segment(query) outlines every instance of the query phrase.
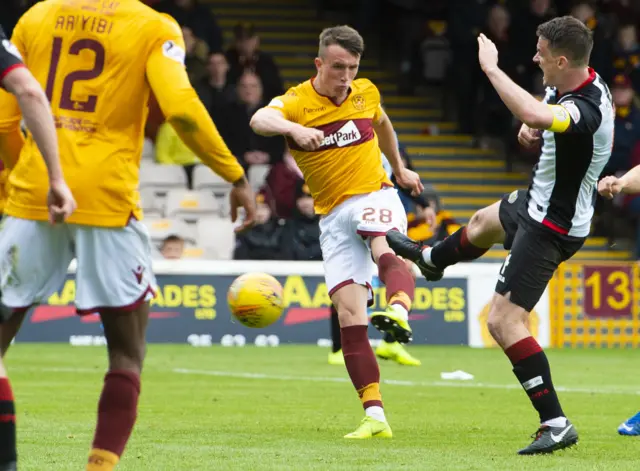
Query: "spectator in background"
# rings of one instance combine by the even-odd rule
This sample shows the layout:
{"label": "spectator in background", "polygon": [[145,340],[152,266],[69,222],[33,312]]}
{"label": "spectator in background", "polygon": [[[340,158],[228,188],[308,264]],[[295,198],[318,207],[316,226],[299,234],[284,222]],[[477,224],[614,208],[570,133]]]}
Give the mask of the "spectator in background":
{"label": "spectator in background", "polygon": [[223,39],[222,32],[213,14],[210,6],[201,4],[196,0],[163,0],[153,6],[157,11],[169,14],[182,26],[187,26],[194,33],[195,37],[203,39],[207,44],[210,53],[221,52],[223,47]]}
{"label": "spectator in background", "polygon": [[232,152],[246,169],[251,165],[262,164],[273,164],[282,160],[285,144],[284,139],[280,136],[260,136],[253,131],[250,126],[250,119],[254,112],[266,104],[260,79],[255,73],[247,70],[240,77],[237,84],[237,91],[238,101],[221,108],[220,112],[223,117],[216,123],[223,138]]}
{"label": "spectator in background", "polygon": [[538,38],[536,32],[539,25],[553,18],[555,14],[552,9],[551,0],[529,0],[528,4],[526,9],[514,9],[513,18],[509,29],[510,47],[512,52],[511,56],[514,62],[514,80],[525,89],[536,94],[541,94],[543,85],[539,66],[533,62],[532,58],[536,51]]}
{"label": "spectator in background", "polygon": [[186,54],[185,61],[185,66],[191,83],[196,84],[202,81],[207,75],[207,59],[209,54],[209,50],[205,41],[195,36],[190,28],[186,26],[182,26],[182,31],[185,43],[185,50]]}
{"label": "spectator in background", "polygon": [[594,0],[582,0],[575,3],[571,10],[571,15],[584,23],[593,33],[594,42],[590,64],[607,83],[611,82],[613,75],[613,53],[611,25],[607,24],[605,18],[597,13]]}
{"label": "spectator in background", "polygon": [[283,258],[288,260],[317,261],[322,261],[322,255],[320,243],[320,234],[319,221],[320,217],[314,212],[314,202],[307,184],[301,180],[297,182],[296,191],[295,207],[291,218],[286,221],[282,242],[283,252]]}
{"label": "spectator in background", "polygon": [[170,235],[163,240],[160,250],[161,255],[166,259],[181,259],[183,255],[185,244],[184,240],[180,236],[176,235]]}
{"label": "spectator in background", "polygon": [[451,69],[449,73],[450,81],[450,88],[449,93],[454,97],[457,104],[457,118],[460,128],[460,132],[466,134],[475,134],[475,120],[477,108],[478,86],[480,79],[480,69],[478,63],[478,48],[477,37],[485,25],[489,6],[488,2],[484,0],[449,0],[449,9],[448,30],[452,53]]}
{"label": "spectator in background", "polygon": [[429,202],[429,206],[435,210],[436,214],[436,224],[433,228],[427,223],[425,215],[425,208],[418,204],[416,204],[415,210],[407,214],[408,225],[407,234],[412,239],[424,242],[429,245],[433,245],[437,242],[441,241],[458,230],[461,226],[455,220],[450,212],[444,209],[436,190],[431,185],[425,184],[425,189],[421,196]]}
{"label": "spectator in background", "polygon": [[283,260],[282,246],[283,224],[273,213],[270,200],[267,196],[266,192],[262,191],[256,195],[257,208],[256,215],[256,225],[249,230],[236,236],[236,245],[234,253],[234,259],[239,260]]}
{"label": "spectator in background", "polygon": [[278,217],[287,219],[291,217],[296,206],[296,192],[299,182],[303,181],[303,176],[288,148],[286,148],[282,161],[273,164],[266,178],[266,184],[273,198],[274,202],[275,212]]}
{"label": "spectator in background", "polygon": [[155,146],[156,159],[159,163],[167,165],[179,165],[183,167],[187,177],[188,186],[191,190],[193,181],[193,171],[196,165],[200,162],[196,155],[184,144],[174,129],[168,122],[164,122],[158,129]]}
{"label": "spectator in background", "polygon": [[638,41],[636,25],[632,24],[622,24],[618,30],[617,39],[614,52],[614,59],[613,66],[616,73],[630,77],[633,87],[637,93],[640,93],[640,45]]}
{"label": "spectator in background", "polygon": [[[513,119],[511,112],[505,106],[495,89],[484,75],[480,80],[480,94],[478,120],[478,137],[483,136],[491,137],[499,140],[506,151],[511,134]],[[489,12],[486,26],[484,30],[486,36],[494,42],[499,53],[501,68],[510,76],[514,76],[514,71],[509,42],[510,15],[506,8],[500,5],[494,5]]]}
{"label": "spectator in background", "polygon": [[201,100],[209,112],[213,120],[217,123],[224,119],[220,112],[228,105],[236,101],[237,97],[236,87],[228,81],[228,77],[229,65],[224,54],[220,53],[214,53],[209,56],[207,66],[207,76],[197,84],[196,89]]}
{"label": "spectator in background", "polygon": [[622,75],[618,75],[613,79],[612,90],[612,96],[616,108],[615,129],[615,135],[614,144],[611,157],[602,174],[610,175],[629,170],[631,166],[632,153],[638,142],[640,142],[640,111],[634,102],[635,96],[631,81],[627,76]]}
{"label": "spectator in background", "polygon": [[239,23],[234,28],[234,34],[235,40],[233,45],[229,49],[226,54],[230,66],[229,75],[229,82],[236,83],[247,69],[256,74],[260,79],[262,83],[265,97],[267,101],[276,96],[284,94],[284,85],[278,68],[270,54],[260,50],[260,39],[256,32],[254,25],[250,23]]}

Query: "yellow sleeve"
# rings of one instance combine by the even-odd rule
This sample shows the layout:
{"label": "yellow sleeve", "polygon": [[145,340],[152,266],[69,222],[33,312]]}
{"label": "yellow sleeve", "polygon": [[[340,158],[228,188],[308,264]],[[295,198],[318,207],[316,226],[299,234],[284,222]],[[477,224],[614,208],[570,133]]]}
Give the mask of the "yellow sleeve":
{"label": "yellow sleeve", "polygon": [[564,106],[560,105],[549,105],[553,115],[553,120],[551,125],[548,130],[556,133],[560,133],[564,132],[568,129],[571,124],[571,117],[569,113]]}
{"label": "yellow sleeve", "polygon": [[299,98],[294,90],[289,90],[286,94],[273,98],[266,107],[267,108],[275,109],[279,111],[283,114],[283,117],[289,121],[298,122],[300,118],[299,107]]}
{"label": "yellow sleeve", "polygon": [[171,124],[186,146],[198,156],[202,162],[230,183],[240,180],[244,174],[244,170],[225,144],[207,111],[191,85],[184,66],[185,50],[184,42],[178,31],[174,30],[168,24],[162,23],[162,30],[158,34],[158,41],[154,44],[146,65],[147,80],[167,121]]}
{"label": "yellow sleeve", "polygon": [[373,83],[369,81],[371,93],[371,97],[374,101],[375,106],[374,115],[372,119],[374,123],[378,123],[382,117],[383,113],[383,109],[382,104],[381,95],[377,87]]}

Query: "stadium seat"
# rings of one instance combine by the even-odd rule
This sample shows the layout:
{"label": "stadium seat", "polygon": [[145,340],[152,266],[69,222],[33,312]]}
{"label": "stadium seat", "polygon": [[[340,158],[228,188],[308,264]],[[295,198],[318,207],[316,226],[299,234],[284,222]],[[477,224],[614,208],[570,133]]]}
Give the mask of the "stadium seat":
{"label": "stadium seat", "polygon": [[147,160],[142,160],[140,171],[140,189],[149,188],[153,189],[155,193],[165,193],[172,189],[185,189],[187,186],[187,178],[186,173],[183,167],[178,165],[163,165]]}
{"label": "stadium seat", "polygon": [[162,205],[160,200],[155,194],[152,188],[147,188],[140,190],[141,205],[143,212],[145,218],[149,217],[152,218],[160,218],[164,217],[163,205]]}
{"label": "stadium seat", "polygon": [[155,146],[153,142],[150,138],[145,138],[143,142],[142,157],[141,155],[142,160],[155,161]]}
{"label": "stadium seat", "polygon": [[255,165],[250,165],[248,172],[248,178],[249,182],[254,190],[257,191],[265,184],[267,176],[270,170],[270,165],[266,164],[259,164]]}
{"label": "stadium seat", "polygon": [[196,243],[196,228],[179,219],[159,218],[145,218],[143,221],[149,231],[150,237],[153,243],[159,245],[164,239],[170,235],[177,235],[183,238],[186,244],[190,244],[192,245]]}
{"label": "stadium seat", "polygon": [[212,191],[216,196],[221,195],[226,195],[230,192],[232,185],[226,181],[220,176],[204,165],[200,164],[195,167],[193,175],[193,190],[205,190]]}
{"label": "stadium seat", "polygon": [[211,192],[205,191],[181,190],[170,190],[167,194],[166,206],[165,213],[167,218],[179,218],[189,222],[196,222],[201,216],[215,216],[219,215],[219,206],[217,201]]}
{"label": "stadium seat", "polygon": [[197,245],[205,250],[207,257],[220,260],[232,260],[233,254],[235,247],[235,240],[234,225],[229,218],[213,217],[203,217],[197,223]]}

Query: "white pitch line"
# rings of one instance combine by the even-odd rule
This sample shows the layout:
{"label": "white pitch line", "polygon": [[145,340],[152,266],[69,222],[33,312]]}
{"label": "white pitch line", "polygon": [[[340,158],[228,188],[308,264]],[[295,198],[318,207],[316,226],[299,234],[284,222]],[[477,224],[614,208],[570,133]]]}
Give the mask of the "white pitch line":
{"label": "white pitch line", "polygon": [[[339,377],[305,376],[281,375],[273,375],[269,374],[191,369],[176,368],[172,370],[175,373],[191,375],[199,375],[247,379],[293,381],[302,381],[334,383],[347,383],[351,381],[347,378]],[[388,379],[382,379],[382,384],[411,387],[434,387],[459,388],[504,389],[508,390],[515,389],[521,389],[521,386],[517,384],[504,384],[469,382],[423,381],[398,380]],[[640,395],[640,390],[636,390],[624,389],[624,386],[615,386],[611,388],[599,388],[595,387],[579,388],[557,386],[555,391],[571,393],[631,395],[634,396]]]}

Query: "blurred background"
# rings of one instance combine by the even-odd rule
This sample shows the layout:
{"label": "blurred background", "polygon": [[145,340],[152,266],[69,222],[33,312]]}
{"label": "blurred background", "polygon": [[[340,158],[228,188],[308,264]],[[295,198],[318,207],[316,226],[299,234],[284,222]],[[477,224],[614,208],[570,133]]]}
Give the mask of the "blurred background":
{"label": "blurred background", "polygon": [[[252,185],[258,191],[259,225],[248,234],[235,238],[229,217],[227,197],[230,187],[200,163],[166,123],[153,99],[147,124],[140,187],[147,225],[157,246],[157,258],[186,258],[264,260],[320,260],[318,217],[313,213],[313,200],[282,138],[256,136],[248,126],[251,113],[285,90],[313,76],[318,37],[323,27],[347,23],[357,28],[365,37],[366,49],[358,76],[371,79],[381,91],[384,104],[396,128],[403,157],[428,185],[426,191],[438,210],[439,227],[433,232],[423,223],[422,209],[406,201],[411,237],[428,241],[444,237],[478,210],[517,188],[526,188],[538,153],[524,151],[515,139],[520,125],[502,103],[478,67],[476,36],[482,31],[497,44],[501,66],[516,82],[538,97],[543,94],[541,75],[531,58],[535,54],[537,25],[555,16],[569,14],[581,19],[596,35],[591,65],[610,84],[617,109],[614,150],[605,174],[621,173],[640,163],[640,113],[637,95],[640,90],[640,2],[633,0],[570,1],[558,0],[152,0],[145,3],[174,17],[182,27],[187,49],[186,67],[192,83],[228,145],[247,170]],[[591,237],[576,260],[634,260],[640,258],[640,197],[623,197],[608,203],[599,199]],[[4,0],[0,5],[2,24],[9,36],[20,14],[34,2],[26,0]],[[501,261],[506,253],[497,246],[482,261]]]}

